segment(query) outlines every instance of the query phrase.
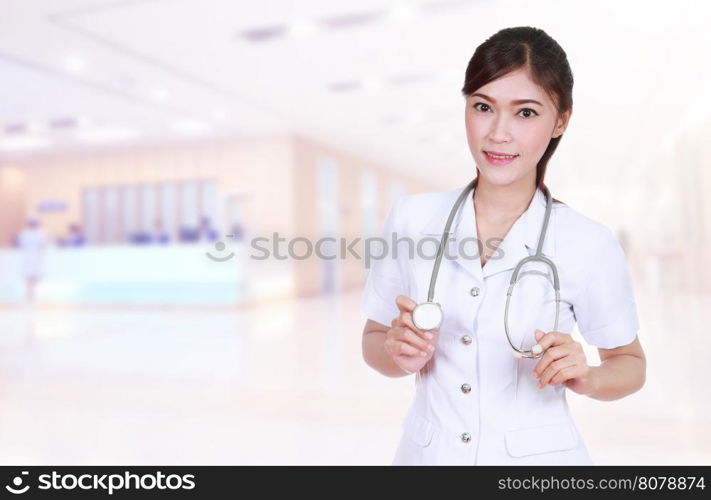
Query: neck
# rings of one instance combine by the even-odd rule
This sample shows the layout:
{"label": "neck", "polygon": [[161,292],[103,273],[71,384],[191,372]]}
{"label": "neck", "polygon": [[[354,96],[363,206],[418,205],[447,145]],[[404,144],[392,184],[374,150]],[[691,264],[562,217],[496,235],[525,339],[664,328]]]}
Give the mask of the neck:
{"label": "neck", "polygon": [[528,208],[537,188],[529,182],[524,182],[503,186],[499,186],[488,183],[480,175],[474,195],[474,203],[477,219],[482,219],[494,223],[502,223],[517,219]]}

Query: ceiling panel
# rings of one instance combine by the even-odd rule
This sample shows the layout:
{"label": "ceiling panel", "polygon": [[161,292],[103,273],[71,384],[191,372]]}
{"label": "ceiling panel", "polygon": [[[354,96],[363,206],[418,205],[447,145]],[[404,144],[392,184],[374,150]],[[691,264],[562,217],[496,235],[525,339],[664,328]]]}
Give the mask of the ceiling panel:
{"label": "ceiling panel", "polygon": [[[470,177],[473,167],[464,136],[462,86],[465,67],[476,46],[503,26],[527,25],[541,27],[558,40],[568,54],[575,77],[574,112],[570,127],[553,161],[563,179],[573,169],[580,178],[594,183],[603,169],[622,175],[637,176],[658,147],[711,109],[706,91],[711,79],[707,58],[711,44],[704,36],[702,4],[691,2],[526,2],[522,0],[496,1],[301,1],[153,0],[121,1],[13,0],[0,3],[0,70],[5,100],[0,102],[0,126],[83,117],[85,126],[119,125],[141,130],[136,141],[183,140],[174,124],[189,121],[207,124],[203,135],[227,137],[293,131],[431,181],[433,169],[443,179]],[[67,131],[52,130],[52,150],[80,146]],[[262,31],[261,41],[250,40],[242,35]]]}

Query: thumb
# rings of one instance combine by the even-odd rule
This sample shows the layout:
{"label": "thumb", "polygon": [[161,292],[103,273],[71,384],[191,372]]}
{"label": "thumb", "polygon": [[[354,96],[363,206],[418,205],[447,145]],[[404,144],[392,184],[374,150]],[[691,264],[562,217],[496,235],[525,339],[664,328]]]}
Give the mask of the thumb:
{"label": "thumb", "polygon": [[535,337],[536,341],[539,341],[545,334],[542,330],[538,329],[536,329],[535,332]]}
{"label": "thumb", "polygon": [[396,297],[396,305],[401,312],[412,312],[417,304],[414,300],[407,296],[400,295]]}

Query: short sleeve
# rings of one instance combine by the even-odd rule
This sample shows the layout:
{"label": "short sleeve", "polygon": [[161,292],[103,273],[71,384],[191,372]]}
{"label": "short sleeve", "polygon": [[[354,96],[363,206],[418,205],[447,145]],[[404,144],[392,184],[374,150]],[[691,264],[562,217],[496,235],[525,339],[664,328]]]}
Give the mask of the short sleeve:
{"label": "short sleeve", "polygon": [[639,329],[639,323],[632,281],[623,249],[609,228],[603,228],[591,260],[591,269],[587,281],[583,286],[583,291],[574,302],[573,307],[579,330],[586,342],[600,348],[613,348],[630,344],[635,338]]}
{"label": "short sleeve", "polygon": [[398,295],[408,295],[408,286],[401,271],[400,265],[390,248],[390,243],[394,240],[393,235],[397,238],[402,236],[399,232],[399,208],[402,201],[402,196],[393,204],[386,217],[382,233],[380,238],[373,239],[366,247],[366,262],[369,262],[369,268],[361,301],[361,312],[368,318],[385,325],[390,325],[392,321],[399,313],[395,300]]}

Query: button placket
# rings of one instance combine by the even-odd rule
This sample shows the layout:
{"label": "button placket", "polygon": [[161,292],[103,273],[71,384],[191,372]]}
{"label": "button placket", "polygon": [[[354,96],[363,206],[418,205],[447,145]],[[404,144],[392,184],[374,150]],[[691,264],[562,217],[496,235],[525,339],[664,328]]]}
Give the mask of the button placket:
{"label": "button placket", "polygon": [[[472,344],[473,340],[472,336],[468,334],[460,336],[460,340],[466,347]],[[470,432],[464,432],[460,434],[460,438],[463,443],[470,443],[472,438]],[[471,385],[468,383],[463,383],[460,387],[460,391],[464,394],[469,394],[471,391]],[[480,287],[475,286],[470,289],[470,295],[473,297],[478,297],[481,292]]]}

